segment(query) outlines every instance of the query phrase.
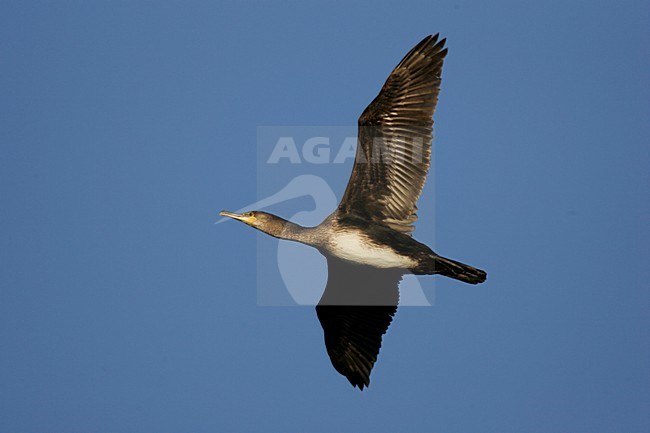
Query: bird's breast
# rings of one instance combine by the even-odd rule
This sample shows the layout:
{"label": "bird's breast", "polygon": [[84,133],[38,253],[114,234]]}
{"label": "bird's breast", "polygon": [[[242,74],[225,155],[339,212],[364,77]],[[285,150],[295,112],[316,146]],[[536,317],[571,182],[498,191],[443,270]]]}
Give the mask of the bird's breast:
{"label": "bird's breast", "polygon": [[398,254],[394,249],[387,245],[383,245],[372,241],[369,237],[362,232],[350,231],[348,232],[338,232],[331,237],[327,250],[331,254],[341,259],[354,263],[372,266],[379,268],[401,268],[408,269],[416,266],[416,261],[410,257]]}

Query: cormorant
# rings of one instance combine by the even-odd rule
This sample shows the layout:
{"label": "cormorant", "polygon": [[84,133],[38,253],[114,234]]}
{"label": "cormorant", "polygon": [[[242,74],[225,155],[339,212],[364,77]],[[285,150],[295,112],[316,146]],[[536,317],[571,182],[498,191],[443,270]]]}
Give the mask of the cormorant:
{"label": "cormorant", "polygon": [[416,219],[416,203],[422,191],[430,164],[433,116],[439,92],[443,62],[447,52],[444,39],[439,41],[438,34],[425,38],[410,51],[390,74],[379,94],[365,110],[358,120],[358,143],[353,170],[347,187],[337,209],[316,227],[303,227],[266,212],[257,211],[240,214],[222,211],[220,215],[236,219],[277,238],[295,241],[315,247],[326,257],[328,265],[328,281],[316,311],[323,329],[326,348],[334,368],[361,390],[370,383],[370,374],[379,352],[382,336],[387,330],[396,311],[399,298],[398,284],[404,274],[429,275],[438,274],[472,284],[482,283],[486,278],[485,272],[465,264],[439,256],[428,247],[411,237]]}

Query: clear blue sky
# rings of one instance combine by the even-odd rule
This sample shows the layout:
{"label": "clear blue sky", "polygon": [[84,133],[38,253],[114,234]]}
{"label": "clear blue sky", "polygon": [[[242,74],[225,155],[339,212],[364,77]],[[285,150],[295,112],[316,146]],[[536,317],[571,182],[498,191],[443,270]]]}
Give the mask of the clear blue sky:
{"label": "clear blue sky", "polygon": [[[0,2],[0,432],[396,432],[637,433],[650,429],[650,214],[649,187],[650,15],[647,1],[458,2],[357,3],[259,2]],[[425,35],[439,32],[449,40],[436,126],[435,169],[421,201],[417,237],[442,253],[487,269],[489,281],[478,288],[430,277],[420,281],[425,290],[436,290],[432,308],[402,308],[388,334],[369,389],[360,394],[330,367],[313,307],[258,307],[255,271],[257,234],[241,224],[214,225],[219,209],[236,209],[256,200],[256,132],[259,125],[353,125],[399,59]],[[309,204],[296,201],[293,212]]]}

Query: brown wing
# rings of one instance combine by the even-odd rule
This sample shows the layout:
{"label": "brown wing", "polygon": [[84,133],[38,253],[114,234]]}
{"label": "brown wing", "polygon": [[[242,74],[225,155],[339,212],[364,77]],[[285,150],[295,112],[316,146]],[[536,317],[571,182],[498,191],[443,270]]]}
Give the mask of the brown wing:
{"label": "brown wing", "polygon": [[324,293],[316,309],[317,315],[323,329],[326,348],[332,363],[337,371],[348,379],[352,385],[362,389],[370,384],[370,374],[379,352],[383,335],[387,330],[397,309],[399,298],[398,284],[403,271],[382,269],[361,265],[354,265],[328,256],[328,282]]}
{"label": "brown wing", "polygon": [[438,35],[426,37],[408,53],[392,72],[378,95],[359,118],[358,144],[353,171],[339,207],[340,212],[353,213],[405,233],[413,232],[417,209],[416,204],[425,182],[430,163],[433,115],[438,98],[443,62],[448,50],[444,48],[445,39],[438,41]]}

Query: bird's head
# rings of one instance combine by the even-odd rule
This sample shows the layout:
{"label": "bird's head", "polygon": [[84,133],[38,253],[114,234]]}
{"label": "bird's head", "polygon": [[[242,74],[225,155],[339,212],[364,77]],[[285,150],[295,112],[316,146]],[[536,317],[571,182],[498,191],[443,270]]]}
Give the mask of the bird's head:
{"label": "bird's head", "polygon": [[245,212],[240,214],[227,211],[221,211],[219,216],[228,217],[240,221],[250,226],[268,233],[274,233],[281,230],[286,225],[287,221],[272,214],[261,211],[255,211]]}
{"label": "bird's head", "polygon": [[256,211],[246,212],[240,214],[232,212],[226,211],[221,211],[219,215],[224,217],[228,217],[242,222],[246,224],[254,227],[260,224],[264,217],[260,217],[263,212]]}

